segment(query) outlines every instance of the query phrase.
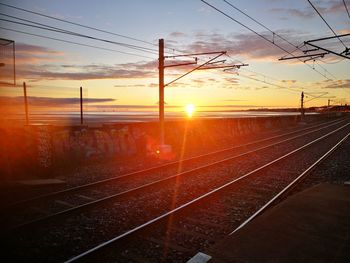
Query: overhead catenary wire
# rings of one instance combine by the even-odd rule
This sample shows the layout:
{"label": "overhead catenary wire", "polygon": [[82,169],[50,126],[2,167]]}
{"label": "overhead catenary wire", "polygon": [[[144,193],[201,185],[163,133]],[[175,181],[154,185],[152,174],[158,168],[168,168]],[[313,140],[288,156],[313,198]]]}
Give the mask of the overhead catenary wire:
{"label": "overhead catenary wire", "polygon": [[238,75],[241,76],[242,76],[249,79],[259,82],[272,86],[282,89],[286,89],[291,91],[298,92],[298,93],[302,91],[303,90],[299,90],[283,86],[276,84],[273,83],[265,80],[261,80],[253,77],[241,74]]}
{"label": "overhead catenary wire", "polygon": [[[264,80],[257,79],[250,76],[243,75],[240,73],[237,75],[259,82],[264,83],[268,85],[278,87],[278,88],[290,90],[296,92],[300,92],[303,90],[299,90],[292,88],[288,87],[272,83],[273,82],[266,81],[266,77],[267,78],[277,81],[282,81],[275,78],[268,76],[264,74],[253,71],[248,69],[243,69],[246,71],[250,72],[254,74],[263,76],[264,78]],[[239,60],[235,59],[234,61],[233,58],[228,54],[224,54],[231,60],[231,62],[237,61],[240,63],[244,63]]]}
{"label": "overhead catenary wire", "polygon": [[32,33],[21,31],[19,30],[2,27],[0,27],[0,29],[1,29],[14,32],[28,35],[37,37],[42,38],[53,40],[65,43],[71,44],[88,47],[96,49],[114,52],[123,54],[128,55],[140,57],[154,60],[155,58],[150,57],[138,54],[121,51],[113,49],[96,46],[82,43],[56,38],[46,36]]}
{"label": "overhead catenary wire", "polygon": [[[222,0],[236,10],[250,19],[267,30],[275,36],[279,37],[281,39],[295,48],[291,53],[293,53],[298,50],[305,52],[301,49],[301,48],[305,46],[305,43],[301,43],[300,45],[296,45],[291,42],[284,37],[272,30],[271,29],[249,15],[245,12],[239,8],[228,1],[226,0]],[[320,65],[318,64],[324,71],[336,78],[333,74],[332,74],[326,69]]]}
{"label": "overhead catenary wire", "polygon": [[[77,26],[92,30],[99,32],[104,33],[111,35],[116,36],[127,39],[140,42],[146,44],[148,44],[154,46],[158,46],[157,44],[137,38],[118,33],[113,32],[106,30],[90,26],[81,24],[82,23],[73,22],[66,19],[59,18],[45,14],[38,12],[11,5],[3,3],[0,3],[0,5],[6,6],[6,7],[10,8],[24,12],[36,15],[54,20]],[[164,48],[174,52],[182,52],[172,48]]]}
{"label": "overhead catenary wire", "polygon": [[350,15],[349,10],[345,1],[346,0],[343,0],[343,3],[349,18],[350,20]]}
{"label": "overhead catenary wire", "polygon": [[[209,3],[204,0],[199,0],[201,1],[215,10],[233,21],[252,32],[278,48],[292,56],[295,57],[291,52],[277,44],[273,41],[264,36],[256,31],[252,29],[246,25],[234,18],[223,11]],[[304,63],[304,64],[319,74],[325,78],[329,80],[331,80],[331,79],[327,77],[327,76],[308,64],[303,61],[300,59],[298,60]]]}
{"label": "overhead catenary wire", "polygon": [[298,45],[296,45],[292,43],[288,40],[282,36],[273,31],[269,28],[249,15],[245,12],[240,9],[228,1],[227,0],[223,0],[225,3],[229,5],[233,8],[239,12],[252,20],[256,23],[258,24],[270,32],[275,36],[276,36],[293,46],[297,49],[299,49]]}
{"label": "overhead catenary wire", "polygon": [[7,22],[26,26],[50,31],[69,35],[74,36],[86,38],[93,40],[95,40],[107,43],[112,44],[118,45],[123,47],[149,53],[156,54],[157,50],[134,45],[110,40],[82,34],[62,29],[44,26],[42,26],[31,24],[15,21],[7,19],[0,18],[0,21],[4,21]]}
{"label": "overhead catenary wire", "polygon": [[323,63],[328,64],[336,64],[341,62],[345,60],[345,58],[342,58],[337,61],[331,62],[327,62],[323,60],[321,60]]}
{"label": "overhead catenary wire", "polygon": [[[240,74],[237,73],[238,76],[242,77],[255,81],[279,88],[284,90],[291,91],[299,93],[303,91],[303,89],[298,88],[294,88],[288,87],[273,83],[269,81],[266,81],[266,77],[275,81],[281,82],[281,80],[268,76],[264,74],[244,68],[245,71],[264,77],[264,80],[263,80],[249,76],[239,73]],[[326,97],[321,97],[327,94],[329,93],[327,92],[317,92],[317,94],[323,93],[322,94],[322,95],[318,97],[313,95],[309,92],[306,93],[304,92],[306,94],[313,97],[313,98],[308,101],[313,100],[319,98],[328,98]],[[228,54],[225,55],[231,60],[231,62],[237,61],[240,63],[244,63],[237,59],[233,60],[233,58]]]}
{"label": "overhead catenary wire", "polygon": [[58,21],[66,23],[73,25],[78,26],[108,34],[120,37],[127,39],[136,41],[151,45],[156,46],[156,44],[143,40],[136,38],[128,36],[121,34],[116,33],[105,30],[99,29],[98,28],[89,26],[74,22],[64,19],[59,18],[41,13],[22,8],[15,6],[3,3],[0,3],[0,5],[4,6],[18,10],[29,13],[44,17]]}
{"label": "overhead catenary wire", "polygon": [[335,35],[345,48],[347,48],[347,47],[343,42],[338,36],[336,33],[329,24],[323,17],[319,11],[317,9],[312,3],[310,0],[307,0],[312,7],[324,22],[333,33]]}
{"label": "overhead catenary wire", "polygon": [[[239,8],[228,1],[227,0],[223,0],[224,2],[239,12],[253,21],[268,31],[273,34],[273,37],[277,37],[284,41],[295,48],[294,50],[290,51],[290,53],[293,53],[298,50],[299,50],[303,52],[305,51],[301,48],[305,46],[305,43],[301,43],[300,45],[296,45],[291,42],[287,39],[274,31],[249,15],[245,12]],[[335,76],[326,69],[320,65],[318,64],[323,70],[334,78],[336,78]],[[271,41],[274,42],[274,39]]]}
{"label": "overhead catenary wire", "polygon": [[[332,76],[332,77],[336,79],[336,77],[325,68],[320,64],[319,64],[317,60],[315,60],[315,63],[325,71],[325,75],[327,73]],[[325,62],[321,60],[324,64]]]}

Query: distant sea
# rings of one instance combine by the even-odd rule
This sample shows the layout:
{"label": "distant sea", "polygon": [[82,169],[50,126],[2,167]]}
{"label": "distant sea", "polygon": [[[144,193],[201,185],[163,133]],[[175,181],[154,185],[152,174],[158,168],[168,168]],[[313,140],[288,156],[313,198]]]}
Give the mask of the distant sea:
{"label": "distant sea", "polygon": [[[141,122],[158,121],[158,112],[152,111],[129,111],[107,112],[96,112],[90,111],[84,113],[84,124],[97,125],[112,123]],[[295,116],[301,114],[298,112],[258,111],[196,111],[190,119],[202,118],[209,119],[232,118],[237,118],[279,116]],[[30,123],[35,124],[45,124],[68,125],[76,125],[80,123],[80,112],[63,112],[59,113],[55,112],[37,112],[29,114]],[[188,118],[185,112],[165,112],[165,120],[171,120],[188,119]],[[16,115],[9,116],[5,119],[18,122],[24,121],[24,115]],[[309,114],[318,114],[316,113],[306,113]]]}

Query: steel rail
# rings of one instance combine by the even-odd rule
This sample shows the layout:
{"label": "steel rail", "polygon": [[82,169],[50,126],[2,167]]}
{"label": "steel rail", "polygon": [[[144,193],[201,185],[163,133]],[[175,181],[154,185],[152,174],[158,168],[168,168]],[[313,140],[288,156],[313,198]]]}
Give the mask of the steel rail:
{"label": "steel rail", "polygon": [[126,237],[129,237],[139,231],[144,229],[149,226],[166,218],[208,197],[222,190],[227,188],[233,184],[249,176],[261,171],[266,168],[271,166],[282,160],[286,159],[292,155],[297,153],[322,140],[344,128],[350,125],[350,122],[330,132],[300,147],[288,153],[249,172],[225,184],[210,191],[205,194],[198,197],[176,208],[165,213],[134,228],[123,233],[84,252],[65,261],[65,263],[69,263],[78,261],[92,254],[109,245]]}
{"label": "steel rail", "polygon": [[287,186],[277,194],[263,206],[245,221],[234,230],[229,235],[233,234],[251,222],[257,217],[263,213],[268,209],[273,206],[277,199],[281,198],[285,195],[293,188],[303,179],[315,169],[320,163],[326,159],[350,136],[350,133],[349,133],[344,137],[328,151],[315,162],[310,166],[294,180]]}
{"label": "steel rail", "polygon": [[226,152],[245,147],[275,139],[290,135],[308,130],[325,125],[325,124],[329,125],[342,122],[345,119],[341,119],[315,125],[302,129],[270,137],[231,147],[196,156],[181,160],[174,161],[163,165],[156,166],[141,170],[101,180],[77,186],[69,188],[46,194],[39,195],[34,197],[18,201],[10,204],[4,207],[6,209],[29,203],[35,201],[42,199],[53,198],[60,195],[68,193],[103,184],[113,181],[122,179],[128,177],[135,176],[159,170],[180,164],[189,163],[189,162],[199,160],[199,159]]}
{"label": "steel rail", "polygon": [[[263,150],[301,137],[321,130],[330,127],[336,124],[331,124],[316,130],[310,131],[306,133],[289,138],[275,143],[252,150],[214,162],[195,168],[179,173],[148,183],[108,196],[70,208],[35,219],[16,225],[10,228],[9,231],[29,226],[35,224],[61,216],[80,210],[85,209],[109,200],[122,197],[147,188],[159,184],[175,179],[179,177],[191,174],[207,168],[214,167],[244,156],[249,154]],[[343,122],[344,120],[339,122]]]}

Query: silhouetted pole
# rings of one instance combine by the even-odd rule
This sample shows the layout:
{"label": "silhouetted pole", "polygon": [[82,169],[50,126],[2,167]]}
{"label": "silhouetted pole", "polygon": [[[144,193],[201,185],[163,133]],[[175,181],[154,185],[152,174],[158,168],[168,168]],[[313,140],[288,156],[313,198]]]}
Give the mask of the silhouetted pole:
{"label": "silhouetted pole", "polygon": [[303,121],[304,117],[304,94],[302,91],[301,96],[301,118]]}
{"label": "silhouetted pole", "polygon": [[82,87],[80,87],[80,124],[83,125],[83,100]]}
{"label": "silhouetted pole", "polygon": [[28,108],[27,93],[26,84],[27,83],[23,82],[23,85],[24,99],[25,113],[26,125],[29,125],[29,121]]}
{"label": "silhouetted pole", "polygon": [[159,39],[159,114],[160,134],[160,145],[164,145],[164,39]]}
{"label": "silhouetted pole", "polygon": [[16,68],[15,53],[15,42],[13,42],[13,63],[14,63],[13,67],[13,71],[14,77],[13,75],[14,81],[14,86],[16,86]]}

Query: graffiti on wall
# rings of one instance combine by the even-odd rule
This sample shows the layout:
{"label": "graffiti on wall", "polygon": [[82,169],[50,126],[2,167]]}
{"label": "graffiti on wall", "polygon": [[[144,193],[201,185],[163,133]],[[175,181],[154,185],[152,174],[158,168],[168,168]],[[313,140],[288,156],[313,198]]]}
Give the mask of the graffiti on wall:
{"label": "graffiti on wall", "polygon": [[[64,127],[44,125],[40,126],[28,126],[17,131],[14,139],[14,131],[4,133],[0,145],[7,149],[3,160],[12,160],[11,165],[21,166],[20,162],[46,169],[56,165],[62,167],[73,165],[81,161],[95,159],[97,160],[122,156],[145,156],[154,155],[158,146],[158,123],[135,123],[122,125],[122,124],[98,127]],[[190,125],[184,125],[184,122],[170,122],[166,124],[166,142],[172,145],[175,153],[182,151],[185,141],[187,149],[197,148],[198,152],[207,150],[234,142],[238,142],[238,138],[263,130],[284,126],[294,120],[285,118],[248,118],[246,119],[234,119],[203,121],[192,121]],[[6,162],[2,167],[10,167]],[[26,158],[21,158],[22,154]]]}

